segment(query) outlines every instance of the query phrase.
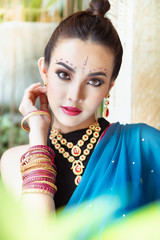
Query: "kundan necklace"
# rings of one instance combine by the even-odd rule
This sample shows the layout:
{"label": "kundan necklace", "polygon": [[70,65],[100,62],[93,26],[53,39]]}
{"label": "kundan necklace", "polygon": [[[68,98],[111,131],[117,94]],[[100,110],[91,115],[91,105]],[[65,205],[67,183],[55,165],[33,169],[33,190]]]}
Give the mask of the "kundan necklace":
{"label": "kundan necklace", "polygon": [[[71,168],[74,174],[76,175],[75,180],[75,184],[78,185],[81,179],[84,167],[83,162],[89,154],[94,145],[99,137],[99,133],[101,130],[101,129],[98,122],[93,123],[95,124],[90,125],[86,132],[87,133],[82,136],[82,139],[78,140],[77,144],[75,146],[72,142],[68,142],[58,130],[53,127],[50,132],[50,138],[52,143],[59,152],[60,153],[62,154],[64,158],[68,159],[68,161],[72,163],[72,167]],[[87,147],[82,152],[81,148],[84,144],[84,143],[88,141]],[[64,149],[67,148],[68,148],[68,152]],[[62,145],[66,147],[65,148],[63,146],[62,148]]]}

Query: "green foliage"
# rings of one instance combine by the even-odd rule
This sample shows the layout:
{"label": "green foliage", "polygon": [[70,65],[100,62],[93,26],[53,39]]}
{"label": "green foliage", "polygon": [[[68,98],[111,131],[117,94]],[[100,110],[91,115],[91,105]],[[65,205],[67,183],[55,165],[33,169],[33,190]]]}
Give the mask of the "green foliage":
{"label": "green foliage", "polygon": [[22,4],[23,4],[25,8],[41,8],[42,2],[44,1],[40,0],[22,0]]}
{"label": "green foliage", "polygon": [[29,8],[28,8],[24,9],[24,11],[25,21],[36,22],[40,16],[41,14],[41,10],[39,9]]}
{"label": "green foliage", "polygon": [[39,18],[41,14],[41,9],[43,1],[41,0],[22,0],[22,2],[24,9],[25,20],[28,21],[33,21],[33,22],[37,21],[38,17]]}
{"label": "green foliage", "polygon": [[[152,240],[160,240],[160,232],[159,228],[160,216],[159,202],[156,202],[132,212],[125,218],[116,219],[116,215],[115,212],[117,208],[116,205],[107,200],[107,196],[102,196],[92,202],[92,206],[88,207],[91,203],[86,201],[78,207],[78,210],[73,207],[64,212],[57,215],[51,214],[47,216],[39,214],[33,211],[27,211],[21,203],[16,201],[13,197],[4,187],[0,178],[0,239],[3,240],[45,240],[55,240],[53,239],[62,240],[75,240],[81,239],[94,240],[98,239],[121,240]],[[107,217],[105,214],[107,208]]]}
{"label": "green foliage", "polygon": [[[0,0],[0,23],[4,21],[14,21],[16,18],[16,9],[19,9],[20,12],[19,12],[22,16],[22,21],[37,22],[41,21],[41,18],[46,21],[49,22],[51,17],[58,10],[60,19],[61,18],[63,18],[63,13],[64,9],[66,6],[67,2],[63,0],[13,0]],[[70,8],[71,6],[71,11],[74,11],[74,6],[78,4],[78,9],[82,11],[83,5],[83,0],[78,0],[78,2],[74,1],[75,0],[70,0],[71,3]],[[21,8],[16,8],[19,7]],[[14,13],[15,10],[15,15]]]}
{"label": "green foliage", "polygon": [[3,22],[4,14],[3,10],[2,12],[0,8],[0,22]]}
{"label": "green foliage", "polygon": [[46,3],[44,7],[47,8],[48,8],[59,2],[61,5],[62,0],[49,0],[44,2]]}
{"label": "green foliage", "polygon": [[[25,131],[23,130],[22,130],[17,120],[17,116],[16,115],[13,123],[10,118],[10,117],[11,116],[7,113],[0,116],[0,158],[1,156],[5,150],[6,150],[10,147],[19,145],[26,144],[28,141],[28,137]],[[13,144],[11,145],[10,141],[11,135],[12,132],[13,140]]]}

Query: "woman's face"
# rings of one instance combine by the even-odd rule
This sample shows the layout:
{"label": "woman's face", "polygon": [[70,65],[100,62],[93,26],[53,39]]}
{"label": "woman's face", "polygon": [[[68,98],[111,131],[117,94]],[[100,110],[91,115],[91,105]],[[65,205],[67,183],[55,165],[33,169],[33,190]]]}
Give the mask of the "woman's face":
{"label": "woman's face", "polygon": [[113,68],[114,57],[110,50],[103,47],[102,45],[94,43],[90,41],[84,42],[78,39],[64,39],[59,41],[52,54],[50,64],[48,69],[40,67],[41,71],[45,74],[45,78],[48,82],[48,98],[49,104],[54,115],[54,127],[58,128],[63,133],[65,133],[79,129],[86,128],[95,121],[95,112],[114,83],[111,79]]}

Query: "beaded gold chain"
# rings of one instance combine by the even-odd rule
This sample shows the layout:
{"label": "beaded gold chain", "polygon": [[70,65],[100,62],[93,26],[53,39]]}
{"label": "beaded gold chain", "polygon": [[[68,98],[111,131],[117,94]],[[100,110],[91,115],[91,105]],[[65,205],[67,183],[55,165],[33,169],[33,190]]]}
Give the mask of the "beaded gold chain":
{"label": "beaded gold chain", "polygon": [[[73,172],[76,176],[75,180],[75,184],[78,185],[81,179],[84,167],[83,162],[90,153],[90,151],[93,147],[95,143],[96,143],[99,136],[99,131],[100,133],[101,129],[98,122],[93,123],[95,124],[90,125],[86,132],[82,137],[82,139],[78,140],[77,144],[75,146],[72,142],[68,142],[62,135],[58,130],[53,127],[50,132],[50,138],[52,143],[59,152],[59,153],[63,155],[64,158],[68,159],[69,162],[72,163],[72,167],[71,168]],[[89,136],[90,138],[91,136],[90,141],[87,145],[86,149],[82,152],[81,148],[84,144],[85,142],[89,140]],[[65,149],[62,145],[66,146],[69,150],[70,148],[70,153],[67,151]]]}

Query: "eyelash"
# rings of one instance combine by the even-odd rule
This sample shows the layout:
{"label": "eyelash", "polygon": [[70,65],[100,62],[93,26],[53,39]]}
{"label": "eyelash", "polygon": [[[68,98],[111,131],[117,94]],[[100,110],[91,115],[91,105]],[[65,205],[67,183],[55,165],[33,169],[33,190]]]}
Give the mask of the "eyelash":
{"label": "eyelash", "polygon": [[[91,81],[90,79],[88,83],[93,86],[96,87],[97,87],[101,86],[104,82],[102,80],[98,79],[91,79]],[[97,84],[93,84],[94,81],[95,83],[95,81],[99,83]],[[91,82],[93,83],[90,83]]]}
{"label": "eyelash", "polygon": [[[60,79],[65,80],[70,80],[70,76],[66,71],[60,70],[59,70],[55,72]],[[66,77],[62,77],[61,74],[67,75],[68,76]],[[66,78],[68,77],[69,75],[69,78]]]}
{"label": "eyelash", "polygon": [[[62,80],[70,80],[70,75],[65,71],[63,70],[58,70],[54,73],[56,73],[58,77]],[[104,82],[102,80],[98,79],[92,79],[88,81],[88,85],[89,84],[94,87],[98,87],[102,85]],[[61,74],[67,75],[67,77],[61,76]],[[98,84],[96,83],[97,84],[94,83],[95,81],[99,83]],[[68,76],[69,78],[67,78]]]}

